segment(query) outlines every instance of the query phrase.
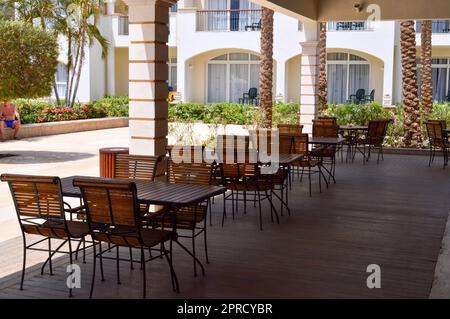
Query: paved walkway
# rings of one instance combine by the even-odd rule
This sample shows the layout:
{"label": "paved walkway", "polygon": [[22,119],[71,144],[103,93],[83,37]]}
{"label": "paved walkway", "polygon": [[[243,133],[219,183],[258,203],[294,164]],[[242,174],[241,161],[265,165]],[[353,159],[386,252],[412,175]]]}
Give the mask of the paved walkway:
{"label": "paved walkway", "polygon": [[[149,297],[199,297],[271,298],[328,297],[402,297],[425,298],[430,295],[437,298],[450,296],[450,226],[442,243],[450,206],[450,169],[444,171],[439,163],[428,169],[426,156],[388,156],[380,166],[373,161],[364,167],[359,160],[353,164],[339,164],[337,170],[338,183],[322,194],[317,193],[317,183],[313,184],[313,198],[307,197],[307,183],[296,182],[291,198],[292,217],[282,217],[280,225],[272,224],[266,213],[264,221],[265,229],[262,233],[257,228],[257,211],[252,209],[245,215],[239,213],[234,222],[229,218],[224,228],[220,227],[221,202],[217,201],[213,209],[214,226],[209,231],[210,255],[212,263],[207,266],[207,278],[193,278],[191,259],[176,250],[176,269],[179,275],[182,292],[177,296],[170,291],[170,281],[163,262],[149,266],[150,273]],[[64,135],[30,140],[1,144],[3,152],[9,144],[8,152],[29,151],[22,157],[0,158],[0,171],[59,175],[64,176],[78,174],[98,175],[97,151],[99,147],[127,145],[127,129],[110,130]],[[10,256],[0,263],[0,269],[7,269],[11,276],[0,275],[0,297],[65,297],[65,258],[59,259],[56,276],[43,278],[31,269],[28,273],[25,292],[18,291],[17,286],[21,258],[20,254],[21,246],[17,230],[11,230],[7,220],[14,217],[7,190],[0,184],[2,208],[5,221],[0,226],[0,232],[7,241],[0,242],[0,254]],[[123,263],[122,286],[116,286],[114,263],[108,263],[106,270],[108,281],[103,284],[97,281],[96,297],[140,297],[140,272],[130,272],[127,263]],[[382,271],[382,290],[369,290],[365,285],[367,264],[380,264]],[[83,288],[75,295],[81,299],[87,296],[91,257],[83,268]],[[35,255],[30,264],[37,264],[42,256]],[[11,233],[4,237],[5,228]],[[64,150],[73,153],[63,155]],[[28,165],[16,165],[21,161]],[[60,154],[46,153],[51,150]]]}
{"label": "paved walkway", "polygon": [[[0,142],[0,173],[7,173],[53,175],[63,177],[77,174],[99,176],[98,153],[99,148],[115,146],[128,146],[128,128],[111,129],[32,138],[15,141]],[[0,242],[17,236],[19,232],[13,204],[7,183],[0,183]],[[16,155],[11,157],[1,157],[6,154]]]}

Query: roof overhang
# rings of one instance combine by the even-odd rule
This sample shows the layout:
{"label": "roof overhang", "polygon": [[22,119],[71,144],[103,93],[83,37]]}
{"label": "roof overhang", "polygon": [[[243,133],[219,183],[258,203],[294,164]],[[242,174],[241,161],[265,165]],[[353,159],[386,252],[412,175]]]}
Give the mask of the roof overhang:
{"label": "roof overhang", "polygon": [[250,0],[278,12],[284,13],[296,18],[306,18],[318,21],[351,21],[366,20],[373,12],[374,5],[378,6],[381,20],[412,20],[435,19],[450,19],[450,0],[349,0]]}

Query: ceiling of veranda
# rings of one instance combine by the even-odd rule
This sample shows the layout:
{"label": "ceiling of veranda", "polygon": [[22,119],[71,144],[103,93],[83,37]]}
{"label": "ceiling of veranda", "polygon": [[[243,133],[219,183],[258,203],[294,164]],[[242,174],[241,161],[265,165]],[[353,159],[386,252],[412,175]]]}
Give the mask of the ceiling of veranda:
{"label": "ceiling of veranda", "polygon": [[346,21],[365,20],[377,14],[381,20],[401,20],[412,19],[416,20],[427,19],[446,19],[450,18],[450,0],[251,0],[251,1],[270,8],[276,11],[284,13],[297,18],[307,18],[318,21]]}

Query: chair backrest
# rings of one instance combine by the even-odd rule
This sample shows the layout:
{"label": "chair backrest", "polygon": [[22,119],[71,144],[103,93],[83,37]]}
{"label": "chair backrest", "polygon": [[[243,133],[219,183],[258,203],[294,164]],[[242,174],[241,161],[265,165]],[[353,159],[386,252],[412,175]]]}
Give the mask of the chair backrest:
{"label": "chair backrest", "polygon": [[248,95],[250,99],[255,99],[257,97],[258,93],[258,92],[257,88],[250,88],[248,92]]}
{"label": "chair backrest", "polygon": [[130,181],[119,181],[110,179],[96,178],[77,178],[73,180],[73,185],[80,188],[83,198],[84,204],[86,205],[87,221],[91,224],[97,224],[118,227],[116,226],[139,227],[139,207],[137,197],[137,191],[135,183]]}
{"label": "chair backrest", "polygon": [[431,144],[440,146],[443,142],[445,136],[444,131],[445,127],[444,126],[445,121],[434,120],[430,120],[425,123],[429,140]]}
{"label": "chair backrest", "polygon": [[248,149],[249,147],[250,141],[250,137],[248,136],[240,135],[242,136],[234,135],[218,135],[217,138],[217,148],[218,150],[222,149],[231,148]]}
{"label": "chair backrest", "polygon": [[373,89],[370,94],[370,97],[371,101],[374,101],[375,95],[376,90],[374,89]]}
{"label": "chair backrest", "polygon": [[[280,132],[279,139],[279,152],[282,154],[291,154],[293,151],[294,135],[292,134],[281,134]],[[299,135],[301,134],[296,134]]]}
{"label": "chair backrest", "polygon": [[21,224],[24,219],[36,218],[48,220],[49,219],[54,219],[65,220],[64,209],[60,177],[23,175],[9,174],[3,174],[0,179],[4,182],[8,182],[15,206],[17,215]]}
{"label": "chair backrest", "polygon": [[320,116],[319,118],[318,116],[318,120],[322,121],[323,122],[329,122],[330,124],[337,125],[337,118],[335,117]]}
{"label": "chair backrest", "polygon": [[174,162],[179,163],[183,162],[188,163],[203,163],[203,158],[205,147],[203,146],[196,146],[188,145],[182,146],[178,145],[174,145],[168,150],[169,156]]}
{"label": "chair backrest", "polygon": [[387,132],[388,124],[392,121],[389,119],[380,119],[382,120],[377,120],[369,121],[368,128],[368,138],[372,141],[370,142],[376,144],[380,144],[383,142]]}
{"label": "chair backrest", "polygon": [[[203,160],[202,154],[202,150],[200,148],[200,158],[198,154],[198,150],[194,149],[191,150],[191,162],[186,162],[175,159],[170,158],[168,164],[167,178],[168,182],[173,183],[193,184],[198,185],[211,185],[213,180],[213,176],[214,166],[212,163],[208,163]],[[180,156],[184,156],[181,153]]]}
{"label": "chair backrest", "polygon": [[318,119],[320,120],[313,120],[313,137],[330,137],[328,138],[338,137],[339,128],[334,121],[335,120],[322,119]]}
{"label": "chair backrest", "polygon": [[153,181],[155,177],[157,168],[162,159],[162,156],[143,156],[139,155],[117,154],[115,160],[115,167],[114,176],[115,178],[132,179],[137,179],[144,180]]}
{"label": "chair backrest", "polygon": [[361,100],[364,99],[365,95],[365,89],[358,89],[356,92],[356,98],[357,100]]}
{"label": "chair backrest", "polygon": [[235,149],[225,149],[224,152],[219,155],[219,165],[221,174],[223,179],[231,178],[236,179],[247,177],[255,177],[258,171],[257,155],[257,151],[253,149],[248,149],[246,150],[234,148]]}
{"label": "chair backrest", "polygon": [[309,138],[308,134],[301,134],[299,135],[293,136],[292,149],[291,153],[295,154],[304,155],[304,156],[308,155],[308,146]]}
{"label": "chair backrest", "polygon": [[280,135],[283,134],[300,134],[302,133],[303,125],[295,124],[278,124],[277,126]]}

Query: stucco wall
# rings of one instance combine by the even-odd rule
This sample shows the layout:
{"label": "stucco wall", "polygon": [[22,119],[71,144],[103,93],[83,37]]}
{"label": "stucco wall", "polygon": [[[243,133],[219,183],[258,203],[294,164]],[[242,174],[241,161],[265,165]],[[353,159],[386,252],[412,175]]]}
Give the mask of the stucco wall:
{"label": "stucco wall", "polygon": [[287,90],[286,101],[289,102],[298,103],[300,99],[300,80],[301,66],[300,68],[301,60],[301,55],[292,58],[286,62],[286,76]]}

